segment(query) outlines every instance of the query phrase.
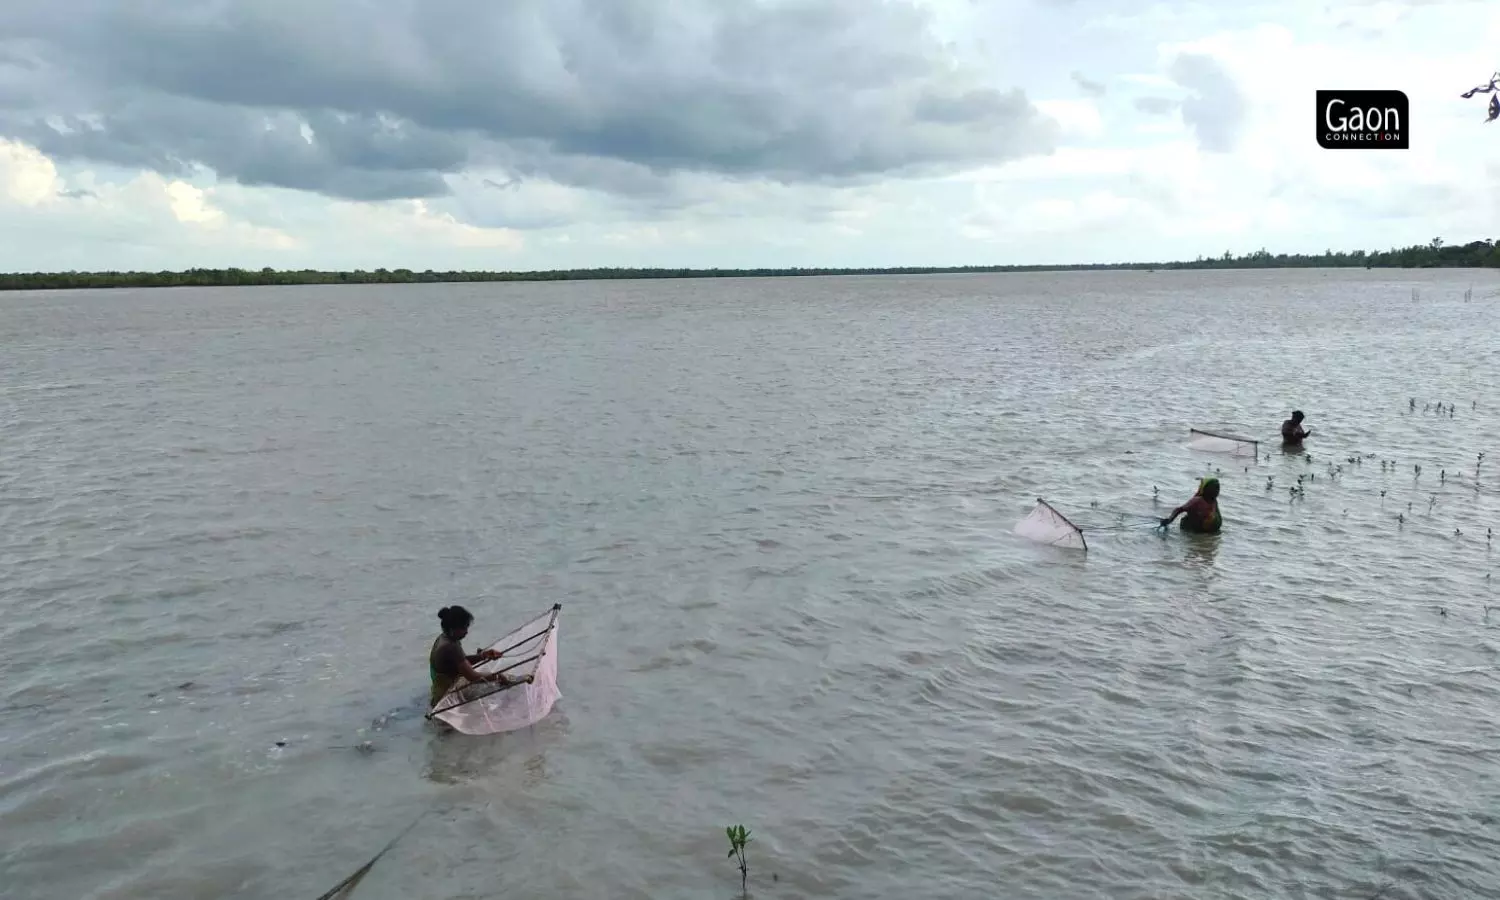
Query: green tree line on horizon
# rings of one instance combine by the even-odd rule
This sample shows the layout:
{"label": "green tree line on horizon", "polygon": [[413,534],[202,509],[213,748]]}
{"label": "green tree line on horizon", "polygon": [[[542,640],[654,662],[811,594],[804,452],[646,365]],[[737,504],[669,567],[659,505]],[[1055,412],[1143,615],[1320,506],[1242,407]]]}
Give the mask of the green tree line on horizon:
{"label": "green tree line on horizon", "polygon": [[780,277],[887,274],[893,275],[1118,270],[1161,270],[1322,268],[1500,268],[1500,246],[1491,240],[1480,240],[1461,245],[1447,245],[1439,237],[1426,244],[1380,251],[1325,252],[1321,254],[1272,254],[1264,249],[1237,256],[1227,250],[1221,257],[1199,257],[1193,261],[1078,264],[927,267],[698,269],[682,268],[601,268],[537,271],[416,271],[406,268],[345,271],[195,268],[181,271],[140,272],[128,271],[0,273],[0,290],[351,284],[496,282],[733,277]]}

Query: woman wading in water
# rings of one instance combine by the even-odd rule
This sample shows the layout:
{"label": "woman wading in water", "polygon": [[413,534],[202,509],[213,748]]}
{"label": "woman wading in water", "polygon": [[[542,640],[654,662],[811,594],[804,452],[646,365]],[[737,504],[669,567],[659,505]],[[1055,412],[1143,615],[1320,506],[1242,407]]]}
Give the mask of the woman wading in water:
{"label": "woman wading in water", "polygon": [[1222,524],[1222,518],[1217,503],[1220,487],[1218,479],[1210,477],[1203,480],[1194,496],[1186,503],[1172,511],[1170,516],[1161,520],[1161,526],[1170,526],[1179,515],[1183,516],[1181,529],[1186,532],[1211,534],[1219,532]]}
{"label": "woman wading in water", "polygon": [[501,652],[489,648],[477,654],[466,655],[460,642],[466,637],[474,616],[461,606],[443,607],[438,613],[443,633],[436,638],[430,650],[429,663],[431,682],[430,708],[435,706],[448,693],[461,677],[472,683],[487,682],[505,684],[510,681],[499,673],[481,673],[472,668],[475,664],[500,658]]}

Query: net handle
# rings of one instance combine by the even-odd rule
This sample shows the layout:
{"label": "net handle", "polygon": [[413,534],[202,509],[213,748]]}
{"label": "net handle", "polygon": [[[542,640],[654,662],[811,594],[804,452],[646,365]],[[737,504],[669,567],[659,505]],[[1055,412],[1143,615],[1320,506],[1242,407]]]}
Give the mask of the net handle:
{"label": "net handle", "polygon": [[[523,680],[513,681],[502,683],[494,690],[476,697],[472,697],[439,709],[435,707],[423,717],[429,720],[441,713],[448,712],[478,700],[487,699],[513,687],[523,684],[531,684],[534,680],[534,675],[529,675]],[[442,699],[452,696],[457,692],[471,686],[476,683],[470,683],[450,690]],[[527,662],[540,657],[532,657],[517,664]]]}
{"label": "net handle", "polygon": [[[501,656],[505,653],[515,649],[520,646],[539,637],[545,636],[552,629],[552,620],[543,630],[522,639],[498,651]],[[486,647],[481,649],[481,653],[491,648],[494,643],[498,643],[498,638],[497,641]]]}
{"label": "net handle", "polygon": [[1235,435],[1226,434],[1193,428],[1189,429],[1190,434],[1194,434],[1242,443],[1247,443],[1259,446],[1261,440]]}

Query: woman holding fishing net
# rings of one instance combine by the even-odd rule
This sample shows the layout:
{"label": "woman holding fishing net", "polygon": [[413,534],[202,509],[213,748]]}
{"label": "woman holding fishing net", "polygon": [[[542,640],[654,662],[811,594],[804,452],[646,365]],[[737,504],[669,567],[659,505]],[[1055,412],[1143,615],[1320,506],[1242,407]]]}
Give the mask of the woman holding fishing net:
{"label": "woman holding fishing net", "polygon": [[438,614],[443,632],[435,639],[430,651],[429,666],[432,687],[429,707],[434,707],[453,687],[461,677],[472,683],[487,682],[505,684],[509,681],[501,673],[481,673],[472,668],[475,664],[500,658],[501,653],[493,649],[486,649],[477,654],[464,654],[461,642],[466,636],[474,617],[463,606],[443,607]]}
{"label": "woman holding fishing net", "polygon": [[1189,501],[1173,510],[1169,517],[1162,519],[1160,523],[1163,527],[1170,526],[1179,516],[1183,516],[1181,527],[1183,531],[1188,532],[1210,534],[1219,532],[1222,524],[1222,519],[1217,502],[1220,490],[1219,479],[1210,477],[1202,480],[1196,493]]}

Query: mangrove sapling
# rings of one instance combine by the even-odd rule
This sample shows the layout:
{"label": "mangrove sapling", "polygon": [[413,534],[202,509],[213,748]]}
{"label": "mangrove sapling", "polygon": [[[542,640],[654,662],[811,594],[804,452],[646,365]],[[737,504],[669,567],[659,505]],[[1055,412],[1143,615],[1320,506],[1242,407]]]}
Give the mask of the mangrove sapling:
{"label": "mangrove sapling", "polygon": [[750,839],[750,832],[742,825],[726,826],[726,834],[730,842],[730,847],[728,858],[737,858],[742,877],[742,894],[747,894],[747,880],[748,874],[745,853],[745,848]]}

